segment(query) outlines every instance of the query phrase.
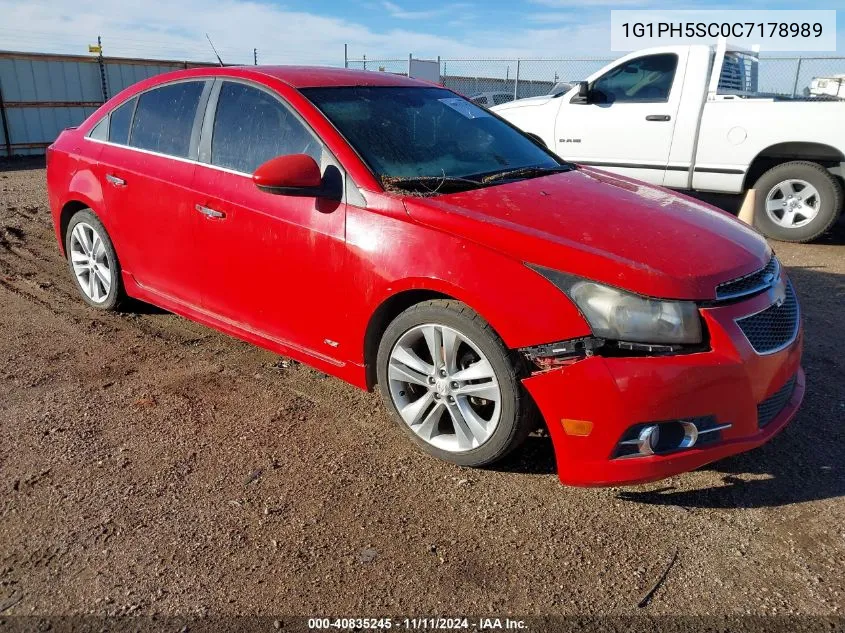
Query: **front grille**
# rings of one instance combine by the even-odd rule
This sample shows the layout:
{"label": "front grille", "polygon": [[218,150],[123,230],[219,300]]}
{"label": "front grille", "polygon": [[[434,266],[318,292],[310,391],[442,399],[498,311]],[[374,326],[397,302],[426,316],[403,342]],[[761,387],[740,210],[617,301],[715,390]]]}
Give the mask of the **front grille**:
{"label": "front grille", "polygon": [[797,377],[793,376],[787,382],[784,386],[779,389],[776,393],[757,405],[758,427],[762,429],[778,416],[787,404],[794,390]]}
{"label": "front grille", "polygon": [[716,296],[717,300],[726,300],[749,296],[767,289],[779,278],[780,266],[777,258],[773,256],[765,267],[753,273],[718,285],[716,289]]}
{"label": "front grille", "polygon": [[738,319],[736,322],[757,354],[769,354],[781,350],[793,342],[797,336],[800,323],[800,319],[798,301],[791,283],[787,282],[786,286],[785,299],[781,305],[774,304],[759,313]]}

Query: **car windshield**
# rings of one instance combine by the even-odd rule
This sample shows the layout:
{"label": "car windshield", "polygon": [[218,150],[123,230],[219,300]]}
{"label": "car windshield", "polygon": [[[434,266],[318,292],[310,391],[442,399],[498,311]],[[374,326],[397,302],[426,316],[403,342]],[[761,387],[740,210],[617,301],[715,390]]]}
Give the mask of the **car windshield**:
{"label": "car windshield", "polygon": [[386,186],[422,182],[429,188],[433,185],[448,183],[447,187],[437,187],[442,193],[452,188],[468,188],[505,180],[502,176],[513,172],[513,179],[535,177],[551,171],[560,171],[568,167],[532,141],[484,109],[446,89],[417,87],[334,87],[302,89],[302,93],[324,113]]}

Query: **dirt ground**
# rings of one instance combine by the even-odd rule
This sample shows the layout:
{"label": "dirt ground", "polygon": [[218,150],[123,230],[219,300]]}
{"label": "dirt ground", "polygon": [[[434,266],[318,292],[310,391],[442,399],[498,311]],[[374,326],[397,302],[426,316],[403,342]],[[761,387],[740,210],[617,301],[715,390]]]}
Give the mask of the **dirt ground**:
{"label": "dirt ground", "polygon": [[[382,410],[378,398],[304,367],[149,306],[118,315],[94,313],[78,298],[56,246],[47,205],[43,163],[17,162],[0,167],[0,616],[93,614],[374,616],[378,615],[689,614],[794,614],[841,616],[845,607],[845,318],[845,230],[812,245],[773,244],[797,286],[805,315],[808,392],[800,416],[778,438],[760,449],[663,482],[630,488],[575,489],[557,483],[549,440],[537,437],[495,470],[467,470],[441,463],[418,452]],[[678,559],[646,608],[636,606],[678,549]]]}

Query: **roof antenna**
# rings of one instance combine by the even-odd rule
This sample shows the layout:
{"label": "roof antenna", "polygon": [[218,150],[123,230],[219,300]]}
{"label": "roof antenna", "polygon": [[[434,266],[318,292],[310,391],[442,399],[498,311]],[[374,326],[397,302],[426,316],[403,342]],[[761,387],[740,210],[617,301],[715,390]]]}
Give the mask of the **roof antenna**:
{"label": "roof antenna", "polygon": [[223,68],[224,64],[221,58],[213,44],[208,34],[209,33],[205,33],[206,37],[218,61],[220,66]]}

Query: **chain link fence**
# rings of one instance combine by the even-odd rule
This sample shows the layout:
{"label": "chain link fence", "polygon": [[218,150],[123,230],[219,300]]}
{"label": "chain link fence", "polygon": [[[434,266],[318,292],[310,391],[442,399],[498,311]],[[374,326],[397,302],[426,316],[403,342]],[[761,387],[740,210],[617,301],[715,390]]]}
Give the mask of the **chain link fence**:
{"label": "chain link fence", "polygon": [[[508,100],[548,94],[558,82],[573,82],[583,80],[615,59],[606,58],[519,59],[440,59],[441,84],[468,97],[487,94],[491,97],[487,105]],[[845,57],[761,57],[756,72],[756,92],[765,94],[802,97],[827,95],[845,98]],[[345,59],[346,67],[407,75],[409,59],[364,59]],[[838,75],[843,75],[840,80],[834,79]]]}

